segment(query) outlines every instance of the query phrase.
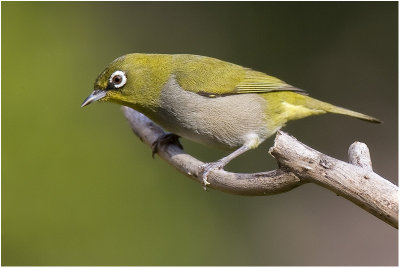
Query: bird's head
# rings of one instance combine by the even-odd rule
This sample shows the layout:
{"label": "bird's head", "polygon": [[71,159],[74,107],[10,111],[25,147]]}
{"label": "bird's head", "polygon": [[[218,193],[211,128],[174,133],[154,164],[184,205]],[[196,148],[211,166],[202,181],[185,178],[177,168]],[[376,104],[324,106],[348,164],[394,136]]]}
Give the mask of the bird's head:
{"label": "bird's head", "polygon": [[96,101],[116,103],[134,108],[140,110],[145,108],[149,108],[157,106],[159,96],[163,85],[167,80],[170,74],[166,68],[165,59],[163,55],[129,54],[116,59],[110,63],[105,69],[97,78],[94,84],[94,90],[84,101],[80,107],[86,106]]}

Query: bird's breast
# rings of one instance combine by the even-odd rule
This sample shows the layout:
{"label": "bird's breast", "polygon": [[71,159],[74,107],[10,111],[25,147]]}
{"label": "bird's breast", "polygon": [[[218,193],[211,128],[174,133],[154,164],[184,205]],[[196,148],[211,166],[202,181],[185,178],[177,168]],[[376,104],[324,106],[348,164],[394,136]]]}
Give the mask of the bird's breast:
{"label": "bird's breast", "polygon": [[274,133],[268,129],[266,119],[265,120],[266,101],[257,94],[241,94],[212,98],[202,96],[192,92],[186,91],[181,88],[173,77],[165,85],[161,91],[159,109],[153,119],[165,129],[181,136],[199,143],[229,149],[238,148],[248,141],[248,137],[252,135],[258,135],[261,142]]}

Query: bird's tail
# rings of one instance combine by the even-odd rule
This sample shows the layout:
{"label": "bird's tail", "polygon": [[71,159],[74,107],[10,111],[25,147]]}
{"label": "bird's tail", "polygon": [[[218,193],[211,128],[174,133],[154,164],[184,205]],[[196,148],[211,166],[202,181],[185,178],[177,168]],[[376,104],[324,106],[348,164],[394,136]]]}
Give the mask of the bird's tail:
{"label": "bird's tail", "polygon": [[347,109],[340,107],[324,102],[314,99],[310,97],[306,96],[306,99],[305,104],[307,108],[318,111],[320,109],[321,113],[326,112],[345,115],[357,118],[363,120],[375,123],[382,123],[382,121],[376,118],[357,112]]}

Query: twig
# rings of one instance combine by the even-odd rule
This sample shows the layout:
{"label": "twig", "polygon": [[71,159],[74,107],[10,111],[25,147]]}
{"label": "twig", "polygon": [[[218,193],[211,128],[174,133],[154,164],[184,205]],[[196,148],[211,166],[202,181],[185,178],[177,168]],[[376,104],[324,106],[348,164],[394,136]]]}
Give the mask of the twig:
{"label": "twig", "polygon": [[[327,156],[301,143],[294,138],[282,132],[277,132],[275,143],[269,152],[278,160],[279,169],[271,171],[251,174],[233,173],[222,170],[217,170],[210,173],[208,180],[211,184],[207,187],[235,194],[246,195],[268,195],[286,192],[305,183],[313,182],[333,191],[337,194],[342,196],[396,228],[398,228],[398,187],[373,172],[368,149],[366,145],[358,142],[353,144],[349,150],[350,164]],[[198,176],[202,162],[187,154],[177,146],[173,144],[169,144],[158,149],[159,156],[181,172],[200,183],[202,179]],[[134,133],[145,143],[150,146],[165,132],[144,115],[128,107],[122,107],[123,111]]]}

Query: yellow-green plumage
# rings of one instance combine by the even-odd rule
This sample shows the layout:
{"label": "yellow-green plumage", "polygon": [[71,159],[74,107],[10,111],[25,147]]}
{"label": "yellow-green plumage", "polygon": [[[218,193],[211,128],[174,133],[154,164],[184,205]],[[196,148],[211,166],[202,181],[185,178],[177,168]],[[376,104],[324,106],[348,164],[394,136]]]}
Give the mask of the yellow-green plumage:
{"label": "yellow-green plumage", "polygon": [[[100,74],[95,83],[95,90],[82,105],[98,100],[112,102],[128,106],[143,113],[167,130],[171,132],[200,143],[230,149],[241,148],[230,155],[216,162],[211,168],[221,168],[233,158],[247,150],[256,147],[283,126],[288,121],[328,112],[346,115],[373,122],[380,122],[378,119],[329,104],[309,97],[305,91],[294,87],[272,76],[234,64],[208,57],[184,54],[178,55],[152,54],[128,54],[115,60]],[[113,80],[118,73],[117,80]]]}
{"label": "yellow-green plumage", "polygon": [[[173,55],[161,54],[128,54],[117,59],[100,75],[95,84],[95,88],[105,88],[111,74],[116,70],[126,70],[129,85],[119,91],[109,91],[103,101],[110,101],[129,106],[145,113],[156,112],[159,102],[159,96],[162,88],[171,76],[175,76],[177,82],[182,89],[210,98],[223,97],[229,95],[257,93],[269,103],[265,108],[266,117],[272,125],[284,125],[287,121],[302,118],[307,116],[329,112],[347,115],[374,122],[380,121],[372,117],[328,104],[306,96],[304,91],[294,87],[277,78],[231,63],[208,57],[184,54]],[[150,118],[154,116],[149,114]]]}
{"label": "yellow-green plumage", "polygon": [[271,119],[275,124],[279,125],[291,120],[301,119],[308,116],[327,113],[332,113],[341,114],[376,123],[380,123],[379,120],[370,116],[343,108],[324,102],[315,99],[308,96],[299,94],[292,92],[276,92],[272,94],[262,94],[269,104],[266,108],[267,110],[266,114],[270,114]]}

